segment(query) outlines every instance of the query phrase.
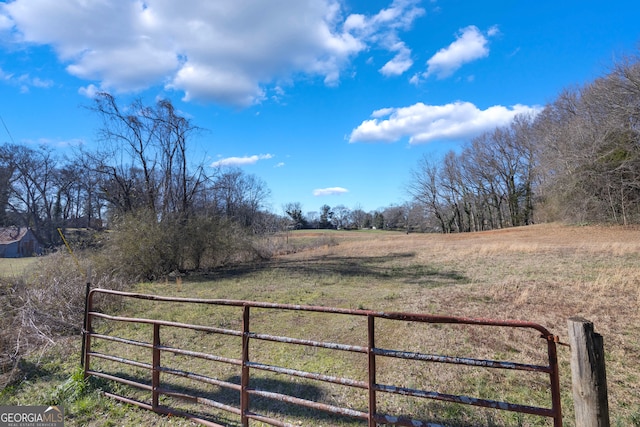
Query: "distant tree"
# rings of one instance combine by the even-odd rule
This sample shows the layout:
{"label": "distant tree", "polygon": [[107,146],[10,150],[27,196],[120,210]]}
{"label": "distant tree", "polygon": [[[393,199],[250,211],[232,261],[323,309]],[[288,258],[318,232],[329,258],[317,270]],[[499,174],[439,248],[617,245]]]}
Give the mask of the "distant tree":
{"label": "distant tree", "polygon": [[332,220],[334,214],[330,206],[325,204],[325,205],[321,206],[320,211],[319,222],[318,227],[322,229],[327,229],[332,228]]}
{"label": "distant tree", "polygon": [[[219,213],[223,215],[227,218],[238,223],[243,227],[254,228],[253,226],[258,224],[257,217],[270,195],[270,191],[265,182],[255,175],[245,173],[237,167],[221,171],[223,172],[213,181],[214,204],[217,208]],[[253,231],[258,233],[260,227],[256,227]]]}
{"label": "distant tree", "polygon": [[308,228],[308,223],[302,212],[302,205],[298,202],[293,203],[289,203],[284,206],[285,213],[289,216],[291,225],[293,229],[299,229]]}
{"label": "distant tree", "polygon": [[437,223],[436,227],[443,232],[465,232],[510,226],[533,224],[535,190],[538,184],[539,168],[539,157],[533,118],[526,116],[517,116],[509,126],[497,128],[473,138],[460,152],[448,151],[441,160],[423,157],[414,171],[408,189],[415,202],[421,204],[427,217],[431,216]]}
{"label": "distant tree", "polygon": [[424,210],[421,204],[413,202],[405,202],[403,205],[403,210],[405,215],[405,219],[406,229],[407,233],[415,231],[419,231],[423,232],[431,229],[427,221],[428,218],[424,215]]}
{"label": "distant tree", "polygon": [[333,213],[332,217],[331,222],[334,228],[339,229],[343,229],[348,227],[350,220],[351,210],[347,207],[343,205],[337,205],[332,209]]}
{"label": "distant tree", "polygon": [[[7,144],[0,147],[0,225],[30,226],[44,245],[60,244],[60,239],[56,228],[63,228],[71,223],[79,227],[77,218],[92,216],[86,212],[92,202],[91,196],[95,193],[95,180],[89,171],[73,158],[62,160],[48,147],[33,148],[20,145]],[[96,207],[93,212],[101,210]]]}
{"label": "distant tree", "polygon": [[373,215],[373,226],[377,229],[381,230],[384,229],[385,223],[385,219],[383,214],[377,211],[375,211]]}
{"label": "distant tree", "polygon": [[317,211],[310,211],[306,213],[306,217],[309,227],[316,229],[321,227],[319,227],[320,217],[320,213]]}
{"label": "distant tree", "polygon": [[504,212],[506,204],[505,193],[502,188],[498,174],[495,169],[494,151],[491,141],[491,134],[486,132],[470,140],[470,145],[465,148],[464,165],[463,175],[467,184],[475,196],[473,200],[474,218],[472,230],[478,230],[503,228],[505,224]]}
{"label": "distant tree", "polygon": [[9,162],[10,166],[5,171],[11,170],[13,174],[10,178],[8,206],[15,225],[27,226],[33,228],[41,242],[50,246],[57,242],[56,228],[61,224],[57,214],[56,195],[58,191],[58,160],[50,148],[42,146],[36,149],[18,145],[5,146],[5,150],[12,151]]}
{"label": "distant tree", "polygon": [[407,213],[404,206],[400,205],[391,205],[384,209],[383,213],[384,217],[384,228],[392,230],[402,230],[406,229],[407,225]]}
{"label": "distant tree", "polygon": [[0,145],[0,226],[5,226],[12,225],[13,221],[11,218],[10,203],[10,198],[12,197],[14,174],[16,169],[16,165],[14,160],[15,146],[7,144]]}
{"label": "distant tree", "polygon": [[440,184],[440,165],[428,155],[424,155],[418,163],[418,167],[411,173],[412,179],[407,190],[413,197],[416,202],[421,204],[426,211],[437,220],[437,226],[435,226],[445,233],[450,231],[450,227],[449,212],[444,202],[444,197],[442,194],[443,188]]}
{"label": "distant tree", "polygon": [[443,160],[440,172],[440,176],[441,196],[448,214],[448,221],[446,225],[448,230],[456,232],[469,231],[469,223],[468,218],[464,215],[469,199],[469,193],[464,181],[462,172],[463,158],[450,150],[445,156]]}
{"label": "distant tree", "polygon": [[351,223],[353,227],[358,229],[369,228],[371,227],[371,220],[369,215],[359,207],[357,207],[351,211]]}
{"label": "distant tree", "polygon": [[370,213],[365,213],[364,219],[363,219],[361,228],[368,229],[373,227],[373,215]]}

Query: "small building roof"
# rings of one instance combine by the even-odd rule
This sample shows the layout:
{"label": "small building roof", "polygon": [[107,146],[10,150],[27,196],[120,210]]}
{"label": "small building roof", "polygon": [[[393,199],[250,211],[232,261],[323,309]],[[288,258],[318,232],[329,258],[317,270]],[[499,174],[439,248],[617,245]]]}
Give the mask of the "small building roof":
{"label": "small building roof", "polygon": [[0,227],[0,244],[9,244],[21,240],[27,233],[29,229],[25,227],[17,227],[13,226],[11,227]]}

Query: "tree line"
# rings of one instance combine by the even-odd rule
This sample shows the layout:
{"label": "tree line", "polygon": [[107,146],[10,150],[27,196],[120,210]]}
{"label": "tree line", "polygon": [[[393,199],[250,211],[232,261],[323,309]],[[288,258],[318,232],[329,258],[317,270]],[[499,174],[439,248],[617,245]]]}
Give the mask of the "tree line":
{"label": "tree line", "polygon": [[379,211],[365,212],[362,208],[358,207],[352,210],[344,205],[337,205],[333,207],[326,204],[322,205],[319,211],[311,211],[303,214],[302,205],[298,202],[287,203],[283,208],[284,212],[287,216],[288,220],[286,225],[290,229],[360,229],[371,228],[375,229],[394,228],[396,226],[385,222],[384,217],[384,213]]}
{"label": "tree line", "polygon": [[[537,115],[517,116],[510,125],[484,133],[440,157],[425,155],[412,171],[408,187],[409,202],[371,212],[346,207],[322,205],[319,211],[304,214],[298,202],[286,204],[280,216],[265,209],[270,193],[265,181],[237,169],[211,169],[193,162],[188,150],[190,138],[202,131],[164,99],[149,107],[138,100],[122,109],[110,94],[100,93],[89,108],[100,119],[99,148],[92,150],[81,148],[63,159],[46,146],[36,148],[6,143],[0,146],[0,226],[17,225],[32,227],[44,244],[53,247],[61,243],[57,228],[85,227],[129,230],[120,245],[146,242],[159,258],[171,260],[163,264],[162,271],[201,266],[204,259],[221,262],[246,248],[247,236],[290,228],[371,228],[413,231],[466,232],[525,225],[543,221],[600,222],[631,224],[640,222],[640,60],[632,56],[614,65],[608,74],[584,85],[565,89]],[[157,237],[142,239],[133,231],[142,230]]]}
{"label": "tree line", "polygon": [[272,230],[278,226],[279,218],[263,209],[271,193],[264,181],[237,168],[209,169],[191,162],[188,144],[190,137],[201,130],[177,112],[169,100],[161,100],[150,107],[137,100],[124,108],[120,107],[113,96],[102,92],[88,108],[100,118],[99,146],[96,150],[78,149],[71,155],[60,157],[46,146],[32,147],[7,143],[0,146],[0,226],[14,225],[31,227],[45,246],[54,247],[62,243],[58,230],[78,227],[100,229],[108,225],[110,229],[124,232],[108,234],[110,242],[116,241],[130,259],[137,260],[152,257],[141,270],[144,275],[152,276],[177,269],[200,267],[204,259],[218,264],[239,251],[246,250],[245,236],[256,231]]}
{"label": "tree line", "polygon": [[428,227],[444,232],[463,232],[526,225],[536,222],[555,221],[612,223],[625,225],[640,223],[640,62],[637,57],[630,57],[616,64],[608,74],[582,86],[565,89],[536,116],[519,116],[508,126],[484,133],[466,143],[459,152],[450,151],[442,158],[424,156],[413,172],[408,191],[424,213],[420,220]]}
{"label": "tree line", "polygon": [[305,217],[299,204],[291,203],[284,207],[292,228],[370,228],[451,233],[497,229],[550,221],[611,223],[624,225],[640,223],[640,62],[637,57],[628,57],[616,64],[606,75],[584,85],[565,89],[537,115],[518,115],[509,125],[488,131],[464,143],[460,150],[451,150],[442,156],[424,155],[412,171],[407,191],[411,199],[403,204],[367,213],[358,208],[351,210],[341,205],[332,208],[324,204],[319,212],[309,212]]}

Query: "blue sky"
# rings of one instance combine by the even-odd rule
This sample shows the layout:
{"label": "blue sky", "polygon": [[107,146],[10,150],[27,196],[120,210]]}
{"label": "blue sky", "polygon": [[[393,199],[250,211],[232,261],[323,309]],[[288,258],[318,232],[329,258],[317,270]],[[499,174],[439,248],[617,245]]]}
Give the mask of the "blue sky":
{"label": "blue sky", "polygon": [[226,1],[164,0],[17,0],[0,2],[0,114],[7,128],[0,127],[0,141],[31,145],[46,144],[62,152],[80,144],[95,147],[97,120],[84,108],[97,91],[109,91],[124,105],[139,96],[148,104],[167,97],[187,117],[206,130],[191,142],[193,160],[210,166],[235,165],[261,178],[271,190],[270,209],[280,214],[285,203],[301,202],[304,212],[317,211],[325,204],[369,211],[409,200],[406,190],[411,171],[425,153],[437,155],[456,148],[479,133],[507,124],[516,113],[536,113],[564,88],[588,82],[603,74],[622,56],[637,54],[640,41],[640,4],[637,0],[602,2],[588,1],[338,0],[230,0]]}

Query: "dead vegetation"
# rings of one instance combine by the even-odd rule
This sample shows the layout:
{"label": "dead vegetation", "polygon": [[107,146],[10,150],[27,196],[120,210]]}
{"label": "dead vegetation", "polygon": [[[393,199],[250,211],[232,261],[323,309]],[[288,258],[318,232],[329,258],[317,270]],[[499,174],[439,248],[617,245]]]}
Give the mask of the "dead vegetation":
{"label": "dead vegetation", "polygon": [[[455,316],[523,320],[539,323],[567,342],[567,318],[578,315],[593,321],[597,332],[604,335],[612,426],[640,426],[640,309],[640,229],[627,227],[571,226],[548,224],[487,232],[445,235],[378,232],[329,232],[330,244],[308,247],[304,242],[327,239],[325,232],[289,233],[289,243],[299,240],[301,250],[280,256],[268,262],[231,267],[205,275],[185,277],[179,286],[174,282],[139,284],[135,290],[146,293],[207,298],[223,298],[436,314]],[[436,353],[537,363],[541,357],[538,339],[503,329],[486,333],[439,327],[417,328],[408,325],[388,323],[380,326],[391,340],[401,337],[411,349],[427,349]],[[545,402],[544,385],[516,376],[483,375],[463,370],[441,370],[438,366],[418,369],[408,364],[398,364],[381,373],[381,381],[392,376],[405,378],[410,386],[421,381],[435,389],[522,401]],[[448,425],[526,426],[545,425],[530,420],[486,413],[479,415],[442,404],[433,404],[418,408],[400,398],[379,403],[390,410],[416,410]],[[362,331],[349,322],[295,318],[284,316],[270,321],[265,317],[270,333],[296,337],[322,325],[323,338],[347,343]],[[264,355],[265,359],[288,360],[316,371],[362,375],[350,360],[338,361],[322,352],[306,351],[298,355],[280,350]],[[126,315],[143,315],[195,323],[213,322],[232,327],[234,320],[228,315],[218,318],[203,310],[167,309],[152,305],[136,304],[123,308]],[[560,345],[559,352],[565,426],[573,426],[569,350]],[[113,415],[113,422],[119,424],[190,425],[174,419],[124,411]],[[360,403],[363,397],[332,389],[314,390],[331,403]],[[324,418],[306,418],[298,414],[291,419],[304,425],[343,425]],[[143,330],[114,329],[129,338],[148,340]],[[105,425],[88,415],[80,422],[71,420],[69,425]],[[232,354],[231,343],[211,342],[216,351]],[[192,346],[193,338],[185,337],[183,344]],[[503,389],[512,389],[514,394],[505,397]],[[181,345],[181,335],[171,337]],[[381,338],[380,345],[390,344]]]}
{"label": "dead vegetation", "polygon": [[[80,335],[83,323],[85,293],[87,276],[83,266],[76,264],[72,258],[63,253],[56,253],[32,261],[22,274],[0,277],[0,391],[9,384],[22,379],[21,361],[26,358],[37,361],[59,342],[61,338]],[[94,285],[116,289],[124,287],[124,283],[113,276],[99,275],[94,281]]]}
{"label": "dead vegetation", "polygon": [[[605,344],[610,407],[613,425],[640,425],[640,292],[640,228],[633,227],[541,225],[467,234],[438,235],[410,234],[387,235],[379,239],[364,238],[343,242],[320,253],[296,255],[301,258],[356,257],[373,257],[404,253],[412,256],[396,257],[396,263],[406,265],[426,265],[464,277],[465,286],[439,286],[423,289],[412,289],[408,294],[401,291],[393,303],[394,309],[457,316],[525,320],[539,323],[567,342],[567,318],[580,315],[592,321],[596,330],[604,336]],[[562,386],[570,392],[569,349],[560,346],[560,358],[563,365]],[[515,341],[512,345],[525,354],[530,345],[525,341]],[[572,413],[571,402],[568,396],[563,403],[565,413]],[[571,419],[564,424],[573,425]]]}

